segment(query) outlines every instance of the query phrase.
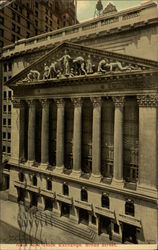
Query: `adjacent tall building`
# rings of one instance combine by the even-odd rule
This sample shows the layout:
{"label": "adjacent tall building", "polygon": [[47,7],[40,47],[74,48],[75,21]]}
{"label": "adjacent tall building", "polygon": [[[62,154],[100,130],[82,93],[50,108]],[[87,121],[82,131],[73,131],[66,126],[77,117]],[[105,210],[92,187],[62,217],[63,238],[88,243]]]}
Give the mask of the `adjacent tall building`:
{"label": "adjacent tall building", "polygon": [[[10,179],[9,186],[9,199],[23,203],[29,207],[35,207],[37,212],[32,215],[38,219],[43,220],[89,240],[94,242],[96,234],[103,234],[105,239],[126,243],[157,243],[157,212],[158,134],[158,109],[158,66],[157,49],[158,37],[157,33],[158,25],[158,9],[156,3],[149,1],[137,7],[99,17],[90,21],[24,40],[3,49],[2,59],[4,67],[11,68],[13,77],[8,80],[6,84],[13,92],[11,115],[11,145],[8,166]],[[9,123],[8,112],[7,108],[6,118],[3,122],[3,126]],[[30,233],[29,222],[25,231]]]}

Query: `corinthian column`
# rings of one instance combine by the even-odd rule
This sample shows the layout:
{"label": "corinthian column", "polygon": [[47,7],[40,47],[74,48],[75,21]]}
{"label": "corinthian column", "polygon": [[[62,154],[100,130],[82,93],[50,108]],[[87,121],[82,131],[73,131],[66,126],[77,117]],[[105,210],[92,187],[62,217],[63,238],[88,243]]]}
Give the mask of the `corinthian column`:
{"label": "corinthian column", "polygon": [[157,149],[158,141],[158,96],[156,95],[143,95],[141,96],[137,96],[137,98],[139,106],[139,167],[138,165],[139,173],[138,177],[139,175],[138,189],[140,189],[144,191],[142,192],[147,192],[152,189],[156,191],[158,183],[157,181],[158,167],[157,169],[158,163],[158,153]]}
{"label": "corinthian column", "polygon": [[93,119],[92,144],[92,179],[93,177],[97,178],[101,177],[100,169],[101,167],[101,101],[102,103],[101,97],[93,97],[95,98],[91,98],[91,100],[93,104]]}
{"label": "corinthian column", "polygon": [[113,178],[113,182],[119,182],[123,183],[123,113],[124,101],[124,97],[120,96],[121,97],[117,96],[118,97],[113,97],[114,104],[115,104],[114,123],[114,161]]}
{"label": "corinthian column", "polygon": [[57,128],[56,145],[56,170],[63,170],[64,166],[64,108],[65,104],[63,99],[58,99],[56,100],[57,106]]}
{"label": "corinthian column", "polygon": [[73,136],[73,169],[72,174],[76,176],[79,176],[81,172],[81,149],[82,125],[82,99],[80,98],[76,98],[72,99],[74,106],[74,119]]}
{"label": "corinthian column", "polygon": [[36,116],[35,102],[34,100],[30,100],[28,101],[27,101],[29,108],[29,115],[28,120],[29,118],[28,125],[28,161],[32,163],[33,162],[35,161],[35,114]]}
{"label": "corinthian column", "polygon": [[42,165],[45,164],[47,165],[49,162],[49,104],[48,100],[44,99],[42,101],[41,99],[42,111],[42,123],[41,140],[41,163]]}

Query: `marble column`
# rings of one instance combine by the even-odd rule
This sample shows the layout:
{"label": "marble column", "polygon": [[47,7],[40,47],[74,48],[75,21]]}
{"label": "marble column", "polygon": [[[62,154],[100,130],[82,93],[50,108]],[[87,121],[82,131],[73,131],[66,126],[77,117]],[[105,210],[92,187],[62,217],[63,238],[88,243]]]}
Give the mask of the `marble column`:
{"label": "marble column", "polygon": [[48,165],[49,161],[49,101],[47,99],[43,99],[41,100],[42,110],[42,122],[41,139],[41,162],[42,166],[44,164]]}
{"label": "marble column", "polygon": [[72,99],[74,106],[74,118],[73,135],[73,169],[72,174],[76,176],[80,176],[81,170],[81,147],[82,129],[82,99],[80,98],[76,98]]}
{"label": "marble column", "polygon": [[57,107],[57,128],[56,145],[56,170],[63,170],[64,166],[64,110],[65,104],[63,99],[61,97],[60,99],[56,99]]}
{"label": "marble column", "polygon": [[92,177],[97,177],[97,178],[101,177],[101,170],[100,172],[101,166],[101,105],[102,101],[101,97],[93,97],[95,98],[91,98],[91,100],[93,104],[93,118],[92,143]]}
{"label": "marble column", "polygon": [[158,118],[158,95],[143,95],[141,96],[137,96],[137,98],[139,106],[139,162],[138,166],[139,172],[138,189],[139,189],[143,192],[147,192],[149,195],[149,189],[151,195],[152,189],[156,196],[156,191],[158,184],[157,175],[158,177],[158,167],[157,169],[158,163]]}
{"label": "marble column", "polygon": [[29,100],[27,101],[29,109],[28,124],[28,160],[31,164],[32,163],[35,161],[35,120],[36,112],[35,101],[33,100]]}
{"label": "marble column", "polygon": [[123,119],[124,101],[126,99],[122,96],[117,96],[112,98],[115,105],[114,120],[114,158],[113,175],[113,182],[122,183],[123,183]]}

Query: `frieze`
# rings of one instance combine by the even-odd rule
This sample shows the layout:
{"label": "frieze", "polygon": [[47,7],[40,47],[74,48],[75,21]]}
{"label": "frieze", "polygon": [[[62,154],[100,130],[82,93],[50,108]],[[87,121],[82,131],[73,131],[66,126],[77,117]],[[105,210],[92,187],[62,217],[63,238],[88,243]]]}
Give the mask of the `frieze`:
{"label": "frieze", "polygon": [[154,95],[139,95],[141,96],[137,96],[137,100],[140,107],[157,107],[158,105],[158,96]]}

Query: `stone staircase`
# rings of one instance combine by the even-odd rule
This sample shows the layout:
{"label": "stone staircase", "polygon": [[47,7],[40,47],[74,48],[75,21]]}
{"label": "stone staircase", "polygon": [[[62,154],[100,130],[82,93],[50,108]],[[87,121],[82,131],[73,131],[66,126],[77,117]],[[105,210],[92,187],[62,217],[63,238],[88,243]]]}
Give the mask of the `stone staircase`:
{"label": "stone staircase", "polygon": [[34,215],[36,219],[38,219],[42,222],[58,228],[68,232],[79,237],[84,239],[90,242],[94,242],[95,236],[96,238],[96,234],[94,231],[87,227],[81,224],[75,224],[67,219],[67,218],[57,216],[57,215],[47,211],[40,211],[38,210]]}

